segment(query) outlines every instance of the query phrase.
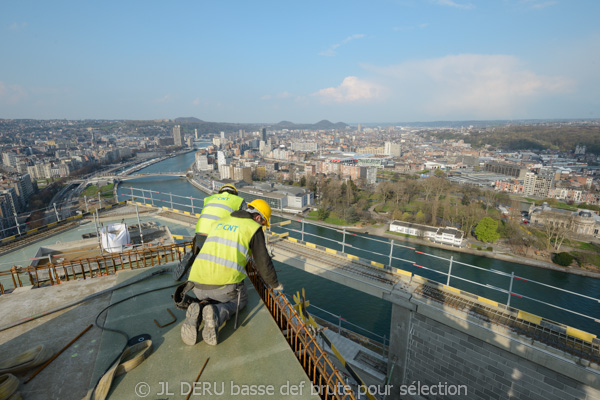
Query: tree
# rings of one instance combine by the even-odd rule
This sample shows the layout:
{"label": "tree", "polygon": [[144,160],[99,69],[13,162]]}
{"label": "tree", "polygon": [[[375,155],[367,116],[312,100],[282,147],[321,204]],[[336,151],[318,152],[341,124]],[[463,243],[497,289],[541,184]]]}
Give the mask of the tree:
{"label": "tree", "polygon": [[485,209],[486,213],[490,207],[495,207],[496,203],[496,192],[495,192],[491,189],[481,190],[481,196],[483,199]]}
{"label": "tree", "polygon": [[393,213],[392,214],[392,218],[395,220],[402,220],[402,217],[403,213],[401,209],[395,209]]}
{"label": "tree", "polygon": [[440,169],[436,169],[434,172],[434,175],[440,178],[445,178],[447,176],[446,172]]}
{"label": "tree", "polygon": [[498,222],[489,217],[484,217],[477,225],[475,228],[475,235],[478,240],[485,242],[494,243],[499,239],[500,235],[497,231],[498,226]]}
{"label": "tree", "polygon": [[554,254],[553,258],[553,262],[558,265],[567,267],[571,264],[574,258],[572,255],[566,252],[562,252],[560,253]]}
{"label": "tree", "polygon": [[348,210],[346,219],[348,223],[352,224],[358,221],[359,219],[359,215],[354,207],[350,207]]}
{"label": "tree", "polygon": [[431,209],[431,221],[432,225],[436,226],[438,225],[437,221],[437,217],[439,208],[439,202],[442,195],[448,191],[449,184],[445,179],[437,178],[432,178],[435,179],[432,183],[433,189],[433,201]]}
{"label": "tree", "polygon": [[465,233],[465,236],[468,236],[481,218],[485,217],[485,212],[481,207],[477,206],[471,206],[457,205],[455,208],[455,216],[453,216],[453,222],[459,224],[461,228]]}
{"label": "tree", "polygon": [[425,213],[424,215],[423,211],[419,210],[415,216],[415,222],[422,224],[425,220]]}
{"label": "tree", "polygon": [[554,250],[555,252],[559,252],[562,245],[567,236],[570,234],[574,221],[574,217],[571,215],[550,215],[550,213],[542,213],[546,214],[543,223],[544,232],[546,233],[546,246],[548,251]]}
{"label": "tree", "polygon": [[323,208],[319,208],[317,211],[317,216],[319,220],[324,220],[329,217],[330,212],[327,209]]}

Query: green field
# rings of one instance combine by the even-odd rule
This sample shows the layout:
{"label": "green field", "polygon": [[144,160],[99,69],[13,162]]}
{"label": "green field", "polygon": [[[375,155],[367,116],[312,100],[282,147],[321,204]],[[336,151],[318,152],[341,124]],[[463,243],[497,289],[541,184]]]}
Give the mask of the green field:
{"label": "green field", "polygon": [[107,184],[109,185],[104,185],[100,187],[99,187],[95,185],[91,185],[85,188],[81,195],[82,196],[92,197],[97,195],[98,192],[102,193],[101,196],[103,198],[109,198],[113,197],[113,190],[114,184]]}

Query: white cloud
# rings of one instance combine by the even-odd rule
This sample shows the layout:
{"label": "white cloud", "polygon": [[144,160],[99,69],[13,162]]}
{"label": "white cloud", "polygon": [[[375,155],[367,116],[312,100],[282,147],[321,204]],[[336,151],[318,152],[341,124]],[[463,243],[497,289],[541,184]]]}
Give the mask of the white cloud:
{"label": "white cloud", "polygon": [[19,103],[23,100],[28,97],[27,91],[22,87],[18,85],[8,85],[0,81],[0,104],[15,104]]}
{"label": "white cloud", "polygon": [[457,3],[452,0],[436,0],[436,3],[440,5],[463,9],[469,9],[473,8],[473,5],[469,3],[467,4],[461,4]]}
{"label": "white cloud", "polygon": [[331,57],[336,55],[336,49],[354,40],[363,38],[366,36],[363,34],[355,34],[346,38],[339,43],[333,45],[328,49],[319,53],[319,55],[323,56],[327,56]]}
{"label": "white cloud", "polygon": [[28,23],[24,22],[14,22],[8,26],[8,29],[11,30],[15,31],[25,29],[28,25]]}
{"label": "white cloud", "polygon": [[344,79],[340,86],[322,89],[312,95],[315,96],[320,97],[323,102],[349,103],[369,101],[381,99],[385,96],[385,92],[384,88],[377,84],[366,80],[362,80],[353,76],[349,76]]}
{"label": "white cloud", "polygon": [[437,116],[470,115],[480,118],[496,118],[502,116],[509,116],[524,110],[529,104],[533,104],[543,96],[571,91],[575,83],[571,80],[560,76],[547,76],[525,69],[516,57],[504,55],[486,55],[464,54],[432,59],[414,61],[382,68],[366,67],[378,75],[378,79],[392,92],[395,101],[419,112]]}
{"label": "white cloud", "polygon": [[169,103],[173,102],[173,96],[172,94],[168,94],[160,98],[155,99],[155,102],[158,103]]}
{"label": "white cloud", "polygon": [[558,4],[558,1],[552,0],[545,1],[533,0],[522,0],[522,2],[525,6],[530,8],[533,9],[541,9],[549,7]]}

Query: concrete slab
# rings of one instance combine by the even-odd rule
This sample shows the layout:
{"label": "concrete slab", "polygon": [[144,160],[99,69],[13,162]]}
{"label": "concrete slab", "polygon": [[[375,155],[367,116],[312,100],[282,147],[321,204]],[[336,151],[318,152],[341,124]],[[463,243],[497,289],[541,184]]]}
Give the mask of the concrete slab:
{"label": "concrete slab", "polygon": [[[54,353],[58,352],[95,321],[97,313],[109,304],[110,294],[106,294],[76,306],[38,318],[36,316],[61,305],[82,299],[91,294],[113,286],[117,278],[113,275],[47,287],[32,289],[0,296],[0,353],[3,359],[15,356],[39,344],[43,344]],[[26,385],[22,383],[35,372],[38,367],[16,375],[21,383],[19,390],[23,397],[28,400],[45,399],[81,399],[86,394],[100,344],[101,332],[98,328],[91,328]],[[3,328],[19,322],[24,322],[7,329]]]}
{"label": "concrete slab", "polygon": [[[146,399],[185,398],[205,361],[209,359],[200,381],[202,386],[197,386],[192,398],[215,399],[239,398],[260,399],[274,398],[317,399],[311,392],[309,380],[253,286],[248,281],[249,302],[246,308],[240,313],[238,331],[233,331],[233,319],[221,328],[218,346],[210,346],[201,341],[194,346],[186,346],[180,339],[180,329],[186,313],[175,309],[170,296],[174,289],[159,289],[174,284],[169,273],[114,292],[112,299],[113,307],[107,311],[106,326],[122,330],[130,337],[145,333],[151,335],[154,349],[149,358],[136,368],[114,380],[110,398],[134,398],[144,394]],[[104,331],[93,379],[94,384],[124,346],[125,338],[116,333]],[[125,282],[146,271],[124,271],[118,274],[119,282]],[[161,329],[154,323],[154,319],[163,324],[172,319],[167,308],[177,317],[177,322]],[[295,394],[286,393],[295,388]],[[134,297],[119,303],[130,296]],[[158,289],[146,294],[141,293]]]}

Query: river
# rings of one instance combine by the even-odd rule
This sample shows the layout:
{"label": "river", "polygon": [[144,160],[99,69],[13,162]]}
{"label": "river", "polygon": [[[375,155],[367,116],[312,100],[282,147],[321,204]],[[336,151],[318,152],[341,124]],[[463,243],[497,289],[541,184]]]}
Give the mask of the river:
{"label": "river", "polygon": [[[509,274],[513,272],[520,277],[585,295],[596,299],[600,298],[600,280],[536,267],[404,242],[400,238],[394,240],[396,244],[413,247],[427,256],[404,247],[394,246],[392,257],[413,261],[407,262],[394,259],[394,266],[446,284],[449,262],[432,256],[447,258],[453,257],[451,286],[506,304],[508,295],[492,288],[496,287],[508,290],[511,277],[488,272],[494,270]],[[391,306],[388,302],[283,264],[275,263],[279,276],[285,286],[288,296],[305,287],[307,299],[314,305],[381,336],[389,335]],[[171,177],[146,177],[121,183],[118,193],[121,200],[129,198],[131,187],[152,192],[155,205],[169,206],[172,200],[174,208],[190,210],[191,205],[201,208],[201,201],[193,201],[189,198],[203,199],[206,195],[183,178]],[[512,291],[526,297],[531,297],[600,320],[600,308],[597,300],[584,299],[566,292],[514,278]],[[600,336],[600,323],[529,299],[511,296],[511,306]],[[346,236],[346,252],[385,264],[389,263],[390,245],[388,239],[359,234]],[[194,161],[194,152],[190,152],[147,167],[138,173],[185,171]],[[318,243],[341,251],[342,233],[305,223],[305,232],[328,237],[334,241]],[[484,287],[460,280],[459,277],[491,286]],[[420,265],[442,272],[440,274],[417,267],[412,264]],[[293,221],[292,228],[300,230],[301,224]],[[314,315],[325,316],[312,308]],[[298,233],[293,232],[289,235],[300,238]],[[471,268],[463,264],[473,265],[482,269]],[[382,253],[381,257],[368,252]]]}

